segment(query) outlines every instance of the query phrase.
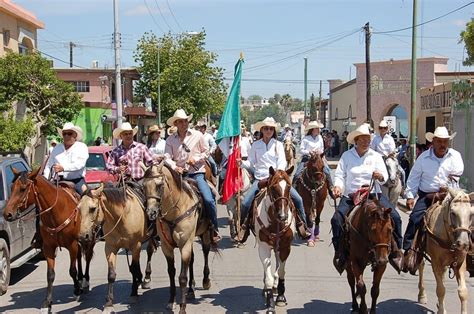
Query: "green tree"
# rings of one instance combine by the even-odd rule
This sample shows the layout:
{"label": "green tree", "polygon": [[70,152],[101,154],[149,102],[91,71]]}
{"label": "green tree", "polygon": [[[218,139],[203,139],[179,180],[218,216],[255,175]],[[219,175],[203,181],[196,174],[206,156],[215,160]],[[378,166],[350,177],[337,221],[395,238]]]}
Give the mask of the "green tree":
{"label": "green tree", "polygon": [[258,95],[251,95],[246,98],[250,101],[260,101],[264,98],[262,96]]}
{"label": "green tree", "polygon": [[25,147],[29,143],[30,139],[34,134],[35,130],[33,120],[28,116],[24,119],[19,120],[19,121],[15,119],[15,114],[12,109],[11,111],[0,116],[0,151],[23,151]]}
{"label": "green tree", "polygon": [[468,66],[470,66],[474,64],[474,19],[470,19],[472,20],[466,24],[466,29],[460,33],[460,38],[459,43],[464,42],[466,48],[467,54],[467,58],[463,61],[463,65]]}
{"label": "green tree", "polygon": [[[30,118],[34,125],[34,131],[29,139],[29,143],[24,148],[25,155],[33,161],[36,147],[40,145],[42,135],[56,134],[56,127],[62,126],[65,122],[73,120],[79,113],[83,106],[80,95],[74,91],[74,86],[58,79],[48,60],[35,53],[24,55],[9,53],[4,57],[0,59],[0,113],[5,113],[13,110],[22,116]],[[7,133],[9,129],[1,128],[0,133],[14,138],[18,137],[16,141],[21,142],[22,132],[14,133]]]}
{"label": "green tree", "polygon": [[[138,43],[134,56],[141,78],[137,83],[135,90],[136,95],[143,100],[146,97],[151,97],[154,104],[157,104],[158,96],[158,82],[160,82],[161,97],[160,97],[162,121],[173,115],[174,111],[179,108],[184,109],[188,114],[192,113],[198,119],[209,113],[222,113],[226,98],[226,86],[223,79],[223,69],[212,65],[218,59],[216,54],[204,49],[206,33],[203,31],[195,35],[184,34],[176,36],[168,34],[160,38],[151,33],[145,33]],[[159,48],[160,71],[160,77],[158,73],[158,50]]]}

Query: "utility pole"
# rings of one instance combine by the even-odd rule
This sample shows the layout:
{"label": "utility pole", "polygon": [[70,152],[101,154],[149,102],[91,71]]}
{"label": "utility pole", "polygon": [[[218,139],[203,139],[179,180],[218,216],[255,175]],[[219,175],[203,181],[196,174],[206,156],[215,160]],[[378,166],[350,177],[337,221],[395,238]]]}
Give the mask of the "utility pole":
{"label": "utility pole", "polygon": [[309,113],[307,105],[307,57],[304,57],[304,105],[305,119],[309,114],[307,113]]}
{"label": "utility pole", "polygon": [[122,95],[121,72],[120,46],[121,36],[119,29],[119,15],[118,0],[113,0],[114,14],[114,40],[115,62],[115,77],[116,75],[115,82],[116,101],[117,111],[117,127],[121,127],[122,123]]}
{"label": "utility pole", "polygon": [[76,45],[72,42],[69,43],[70,61],[70,68],[73,68],[73,47],[76,47]]}
{"label": "utility pole", "polygon": [[157,98],[158,96],[157,104],[158,124],[160,128],[161,126],[161,101],[160,78],[160,51],[159,38],[157,38],[157,52],[158,50],[157,57],[157,94],[158,92]]}
{"label": "utility pole", "polygon": [[365,32],[366,64],[366,99],[367,121],[371,126],[372,127],[374,126],[373,121],[371,115],[371,87],[370,56],[370,42],[371,32],[369,24],[369,22],[367,22],[364,27]]}
{"label": "utility pole", "polygon": [[[320,80],[319,95],[319,102],[317,116],[317,121],[318,119],[321,123],[321,119],[325,120],[324,119],[322,112],[322,80]],[[325,124],[325,121],[322,121],[323,124]]]}
{"label": "utility pole", "polygon": [[410,142],[410,163],[413,167],[416,157],[416,133],[417,127],[416,118],[416,109],[417,75],[416,38],[417,12],[417,0],[413,0],[413,11],[412,34],[412,49],[411,72],[411,105]]}

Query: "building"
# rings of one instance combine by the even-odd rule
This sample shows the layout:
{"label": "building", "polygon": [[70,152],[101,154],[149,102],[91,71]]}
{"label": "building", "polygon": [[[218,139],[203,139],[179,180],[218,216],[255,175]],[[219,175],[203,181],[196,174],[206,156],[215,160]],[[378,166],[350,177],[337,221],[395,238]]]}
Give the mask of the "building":
{"label": "building", "polygon": [[249,108],[250,110],[254,110],[258,108],[261,108],[265,106],[270,104],[268,99],[267,98],[263,98],[260,100],[250,100],[242,98],[241,99],[241,107],[244,108]]}
{"label": "building", "polygon": [[[74,122],[82,128],[84,132],[84,142],[90,146],[97,137],[105,138],[111,145],[112,133],[117,115],[117,108],[115,102],[116,96],[115,73],[113,69],[107,69],[93,68],[89,69],[67,68],[62,69],[56,68],[57,77],[64,81],[69,82],[74,86],[76,91],[81,95],[84,106],[79,115]],[[154,123],[155,113],[151,112],[151,108],[146,108],[144,104],[134,103],[133,86],[133,82],[140,78],[138,71],[133,68],[121,70],[122,84],[123,114],[130,123],[139,126],[139,132],[138,139],[140,140],[148,125]]]}
{"label": "building", "polygon": [[30,51],[37,49],[37,29],[44,29],[44,23],[37,19],[34,14],[28,11],[8,0],[0,0],[0,58],[8,52],[11,52],[24,54]]}

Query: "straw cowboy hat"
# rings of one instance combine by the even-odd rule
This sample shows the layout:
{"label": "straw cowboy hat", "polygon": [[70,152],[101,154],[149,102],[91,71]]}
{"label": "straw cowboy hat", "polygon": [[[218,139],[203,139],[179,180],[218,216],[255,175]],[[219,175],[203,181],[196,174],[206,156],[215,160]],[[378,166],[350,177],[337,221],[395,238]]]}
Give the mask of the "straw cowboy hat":
{"label": "straw cowboy hat", "polygon": [[137,126],[134,128],[132,128],[129,122],[124,122],[121,127],[116,128],[113,132],[113,138],[118,139],[120,139],[120,134],[125,131],[133,131],[133,136],[135,136],[137,134],[138,130],[138,126]]}
{"label": "straw cowboy hat", "polygon": [[361,135],[371,135],[369,127],[369,125],[365,123],[361,125],[357,128],[357,129],[349,133],[347,137],[347,142],[350,144],[354,144],[356,138]]}
{"label": "straw cowboy hat", "polygon": [[177,128],[176,126],[172,126],[168,128],[167,131],[168,136],[169,136],[177,132]]}
{"label": "straw cowboy hat", "polygon": [[273,127],[277,131],[279,127],[279,126],[278,122],[277,124],[273,117],[266,117],[264,120],[259,122],[255,123],[255,130],[260,132],[260,129],[265,126],[269,127]]}
{"label": "straw cowboy hat", "polygon": [[425,133],[425,137],[428,141],[432,142],[435,137],[437,138],[446,139],[452,139],[455,137],[457,133],[455,132],[451,135],[449,135],[449,133],[446,127],[442,126],[436,128],[434,133],[430,132]]}
{"label": "straw cowboy hat", "polygon": [[81,128],[79,126],[75,126],[73,123],[69,122],[67,122],[67,124],[66,122],[61,130],[61,128],[57,128],[58,133],[61,138],[63,138],[63,137],[62,133],[65,131],[72,131],[76,133],[76,140],[78,141],[82,140],[83,136],[83,132]]}
{"label": "straw cowboy hat", "polygon": [[319,128],[323,128],[324,126],[323,124],[318,121],[310,121],[306,127],[305,130],[308,131],[312,129]]}
{"label": "straw cowboy hat", "polygon": [[217,128],[215,124],[211,125],[211,128],[216,129]]}
{"label": "straw cowboy hat", "polygon": [[156,125],[153,125],[150,127],[149,128],[147,131],[147,135],[149,135],[153,133],[154,132],[161,132],[162,130],[159,126],[155,124]]}
{"label": "straw cowboy hat", "polygon": [[286,128],[290,128],[289,124],[285,124],[284,126],[285,130]]}
{"label": "straw cowboy hat", "polygon": [[190,114],[189,117],[183,109],[177,109],[174,113],[174,115],[167,120],[167,124],[170,126],[173,126],[176,120],[185,119],[186,119],[191,122],[193,115],[194,114]]}
{"label": "straw cowboy hat", "polygon": [[383,128],[387,127],[388,129],[388,125],[386,121],[387,120],[381,120],[380,124],[379,122],[379,127],[383,127]]}

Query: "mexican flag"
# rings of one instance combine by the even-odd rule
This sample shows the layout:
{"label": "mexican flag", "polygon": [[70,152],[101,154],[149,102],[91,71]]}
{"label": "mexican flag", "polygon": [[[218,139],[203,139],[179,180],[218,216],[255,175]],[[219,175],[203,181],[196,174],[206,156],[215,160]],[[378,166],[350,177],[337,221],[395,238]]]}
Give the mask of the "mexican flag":
{"label": "mexican flag", "polygon": [[244,62],[242,56],[234,67],[234,80],[228,96],[220,123],[217,136],[216,141],[224,155],[227,157],[227,172],[224,180],[222,202],[224,203],[228,201],[235,193],[241,189],[243,185],[241,169],[237,166],[237,160],[241,158],[240,139],[240,134],[241,130],[240,123],[240,92],[242,65]]}

